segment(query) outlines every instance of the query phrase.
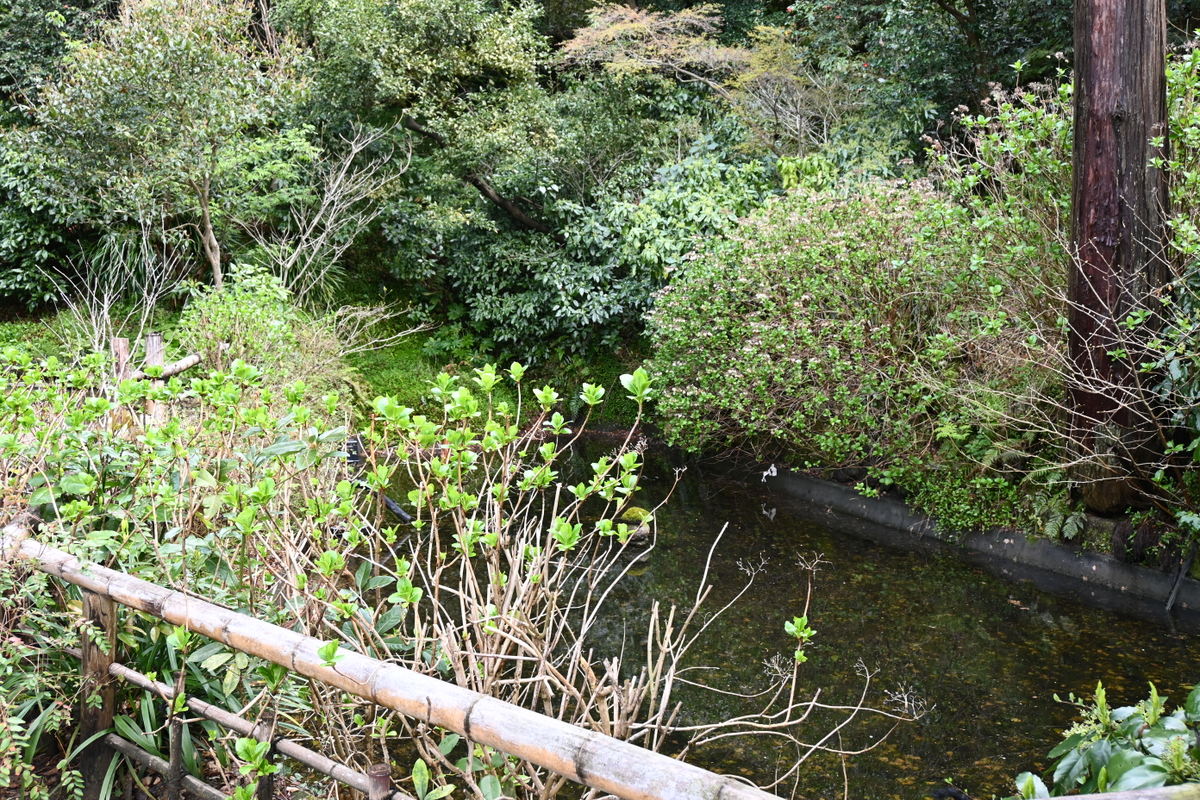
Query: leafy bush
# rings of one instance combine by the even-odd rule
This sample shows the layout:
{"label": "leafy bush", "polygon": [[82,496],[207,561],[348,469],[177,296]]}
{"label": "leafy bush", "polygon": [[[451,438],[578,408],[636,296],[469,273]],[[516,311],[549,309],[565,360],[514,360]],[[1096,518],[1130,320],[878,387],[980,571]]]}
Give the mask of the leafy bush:
{"label": "leafy bush", "polygon": [[195,294],[182,313],[178,326],[179,343],[188,351],[203,354],[205,363],[219,369],[238,359],[259,366],[278,361],[282,355],[295,350],[297,345],[295,327],[299,317],[281,280],[262,268],[236,264],[232,269],[230,284],[220,289],[195,288]]}
{"label": "leafy bush", "polygon": [[562,220],[565,243],[561,246],[538,234],[477,231],[466,240],[472,247],[460,249],[439,269],[454,298],[450,319],[464,325],[484,350],[537,358],[558,357],[611,347],[640,328],[640,317],[650,304],[654,291],[664,285],[697,242],[731,231],[739,218],[759,205],[769,192],[770,178],[762,162],[729,163],[699,153],[656,170],[649,186],[640,191],[615,191],[588,204],[561,199],[555,207]]}
{"label": "leafy bush", "polygon": [[803,467],[866,467],[875,480],[910,492],[919,505],[939,513],[952,527],[992,524],[1010,519],[1016,492],[1005,478],[984,475],[982,465],[1004,446],[1004,431],[976,426],[972,405],[960,397],[966,387],[1019,385],[1023,376],[1011,374],[987,351],[1018,336],[1008,306],[1006,265],[983,262],[973,248],[969,213],[922,185],[874,184],[844,198],[804,191],[772,203],[729,237],[702,250],[661,295],[649,319],[654,368],[667,386],[657,408],[669,440],[693,450],[717,448],[741,449]]}

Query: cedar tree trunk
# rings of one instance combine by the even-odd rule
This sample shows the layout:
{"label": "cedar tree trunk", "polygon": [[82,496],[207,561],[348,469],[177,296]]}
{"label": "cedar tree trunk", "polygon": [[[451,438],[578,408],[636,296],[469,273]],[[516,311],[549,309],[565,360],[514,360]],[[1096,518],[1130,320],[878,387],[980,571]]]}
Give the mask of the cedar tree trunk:
{"label": "cedar tree trunk", "polygon": [[1130,347],[1130,329],[1122,324],[1133,311],[1150,310],[1149,325],[1154,325],[1158,300],[1170,277],[1164,249],[1168,198],[1166,174],[1150,162],[1166,155],[1165,0],[1075,0],[1075,70],[1074,173],[1072,204],[1072,251],[1075,258],[1069,281],[1069,349],[1074,371],[1070,393],[1074,444],[1087,461],[1104,466],[1085,478],[1085,500],[1097,511],[1114,511],[1128,503],[1131,487],[1127,479],[1101,479],[1128,470],[1128,454],[1150,447],[1146,394],[1138,389],[1138,352]]}

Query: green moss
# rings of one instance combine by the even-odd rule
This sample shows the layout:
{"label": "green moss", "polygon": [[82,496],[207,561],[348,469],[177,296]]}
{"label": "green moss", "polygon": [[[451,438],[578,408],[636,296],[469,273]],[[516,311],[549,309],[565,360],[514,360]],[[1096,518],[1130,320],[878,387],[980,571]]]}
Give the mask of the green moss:
{"label": "green moss", "polygon": [[422,354],[422,347],[429,333],[418,333],[405,338],[395,345],[380,349],[351,355],[348,360],[361,377],[371,396],[392,396],[405,405],[416,407],[423,402],[429,383],[442,369]]}
{"label": "green moss", "polygon": [[[593,411],[589,425],[630,426],[637,420],[637,405],[628,399],[619,379],[620,375],[631,371],[642,363],[644,352],[640,346],[602,353],[556,365],[539,365],[530,369],[522,384],[526,387],[552,385],[562,395],[566,414],[580,417],[587,410],[579,396],[583,382],[603,386],[606,390],[604,402]],[[393,346],[350,356],[350,363],[357,371],[371,396],[386,395],[394,397],[403,404],[428,411],[428,389],[439,372],[469,374],[474,365],[486,363],[489,356],[480,355],[449,363],[428,355],[427,343],[438,338],[439,331],[427,331],[408,336]],[[505,382],[493,395],[497,401],[517,402],[517,394],[511,382]],[[526,410],[531,406],[527,397]]]}
{"label": "green moss", "polygon": [[636,506],[630,506],[624,510],[620,517],[620,521],[632,523],[640,523],[648,521],[651,516],[651,512],[644,508]]}

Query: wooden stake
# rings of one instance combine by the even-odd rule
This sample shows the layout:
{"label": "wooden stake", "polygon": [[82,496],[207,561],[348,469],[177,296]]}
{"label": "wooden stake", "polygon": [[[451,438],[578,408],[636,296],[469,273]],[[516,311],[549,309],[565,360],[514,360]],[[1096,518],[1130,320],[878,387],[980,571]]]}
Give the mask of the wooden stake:
{"label": "wooden stake", "polygon": [[[144,343],[146,356],[146,367],[165,367],[165,347],[162,334],[157,332],[151,332],[146,335]],[[148,424],[161,424],[164,409],[158,401],[152,399],[147,401]],[[153,386],[161,386],[161,380],[153,380]]]}
{"label": "wooden stake", "polygon": [[[169,754],[168,771],[166,777],[166,788],[167,800],[180,800],[184,770],[182,754],[183,721],[181,715],[177,713],[174,699],[169,701]],[[186,670],[181,667],[176,678],[174,696],[178,697],[183,695],[185,686]]]}
{"label": "wooden stake", "polygon": [[[108,670],[114,659],[116,643],[116,614],[114,601],[110,598],[88,591],[83,591],[83,613],[86,626],[81,637],[81,657],[83,685],[79,732],[80,740],[84,741],[101,732],[112,727],[115,708],[115,684]],[[84,779],[84,800],[99,800],[104,777],[114,753],[102,738],[88,745],[79,756],[79,767]],[[99,703],[88,701],[98,695]]]}
{"label": "wooden stake", "polygon": [[114,337],[111,342],[110,346],[114,361],[114,377],[118,383],[128,377],[129,373],[130,347],[130,343],[128,338],[120,337]]}
{"label": "wooden stake", "polygon": [[[267,707],[262,712],[258,722],[253,731],[253,737],[260,742],[268,742],[272,745],[267,755],[267,760],[273,764],[275,758],[275,751],[274,742],[276,722],[276,716],[273,708]],[[275,774],[258,777],[256,800],[273,800],[275,785]]]}

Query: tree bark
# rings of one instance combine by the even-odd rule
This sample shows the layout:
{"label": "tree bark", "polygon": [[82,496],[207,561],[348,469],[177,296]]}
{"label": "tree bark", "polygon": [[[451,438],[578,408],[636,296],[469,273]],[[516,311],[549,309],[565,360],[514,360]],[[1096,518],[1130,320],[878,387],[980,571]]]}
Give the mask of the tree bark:
{"label": "tree bark", "polygon": [[[1129,351],[1129,328],[1122,325],[1133,311],[1144,309],[1153,313],[1170,276],[1165,252],[1168,193],[1166,173],[1151,162],[1167,153],[1165,62],[1166,30],[1165,0],[1075,0],[1075,41],[1076,55],[1072,251],[1075,262],[1069,278],[1069,350],[1074,372],[1070,388],[1074,445],[1089,456],[1146,447],[1151,435],[1147,433],[1146,395],[1139,390],[1138,353]],[[1092,506],[1121,503],[1121,490],[1107,499],[1095,498]],[[1124,481],[1099,481],[1111,491]]]}
{"label": "tree bark", "polygon": [[223,289],[223,272],[221,264],[221,252],[219,242],[216,237],[210,214],[211,193],[209,181],[206,177],[204,182],[196,187],[197,198],[201,211],[201,219],[200,232],[202,248],[212,273],[214,288],[218,290]]}

